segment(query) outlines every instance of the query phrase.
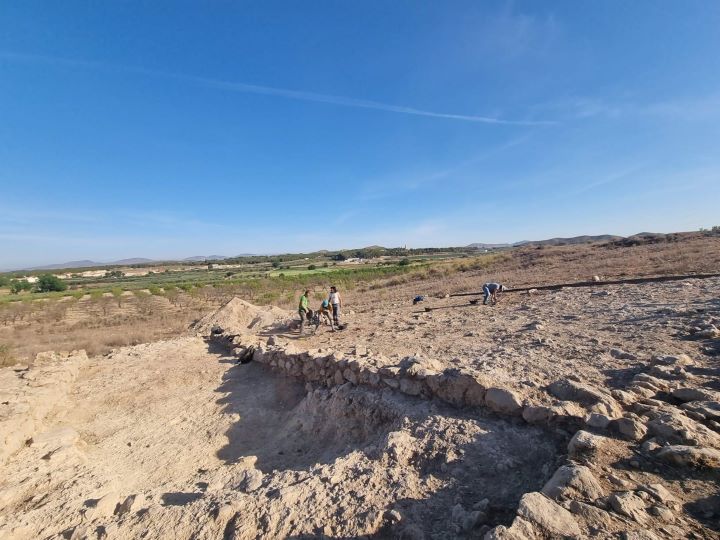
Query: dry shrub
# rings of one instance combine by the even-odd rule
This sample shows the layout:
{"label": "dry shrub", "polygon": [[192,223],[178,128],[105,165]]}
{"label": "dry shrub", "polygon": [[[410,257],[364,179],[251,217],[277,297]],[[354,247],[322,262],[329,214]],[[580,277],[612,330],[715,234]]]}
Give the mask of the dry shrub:
{"label": "dry shrub", "polygon": [[13,347],[8,344],[0,344],[0,367],[5,367],[14,365],[18,362],[13,352]]}

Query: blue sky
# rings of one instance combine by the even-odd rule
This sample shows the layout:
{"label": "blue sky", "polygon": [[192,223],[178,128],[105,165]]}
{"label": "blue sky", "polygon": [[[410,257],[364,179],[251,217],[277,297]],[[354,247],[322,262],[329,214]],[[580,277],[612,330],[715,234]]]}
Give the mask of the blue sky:
{"label": "blue sky", "polygon": [[210,254],[264,253],[381,245],[440,246],[591,234],[689,230],[720,223],[720,2],[527,1],[203,2],[168,1],[62,2],[4,1],[0,22],[0,269],[78,259],[108,260],[137,256],[157,258]]}

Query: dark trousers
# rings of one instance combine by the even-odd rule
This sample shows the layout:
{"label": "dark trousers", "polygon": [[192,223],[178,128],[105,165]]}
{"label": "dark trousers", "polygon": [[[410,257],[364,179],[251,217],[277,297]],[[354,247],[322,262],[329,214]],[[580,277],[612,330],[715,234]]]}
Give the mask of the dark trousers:
{"label": "dark trousers", "polygon": [[334,324],[337,326],[341,325],[340,324],[340,305],[338,304],[332,304],[332,309]]}

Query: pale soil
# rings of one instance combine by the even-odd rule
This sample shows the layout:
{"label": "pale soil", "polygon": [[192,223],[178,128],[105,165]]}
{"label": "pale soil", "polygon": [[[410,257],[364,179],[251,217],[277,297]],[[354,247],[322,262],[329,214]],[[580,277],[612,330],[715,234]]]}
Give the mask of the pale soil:
{"label": "pale soil", "polygon": [[[509,522],[521,493],[541,487],[557,465],[557,449],[563,439],[537,428],[517,429],[512,422],[454,411],[449,407],[396,394],[347,389],[309,391],[293,380],[276,376],[259,364],[235,365],[225,356],[211,351],[201,338],[185,338],[122,349],[110,356],[93,359],[74,384],[72,392],[46,422],[48,426],[72,427],[79,435],[79,442],[55,451],[28,447],[15,454],[5,466],[0,490],[7,503],[0,514],[0,535],[4,538],[54,538],[58,535],[117,538],[220,538],[228,526],[238,538],[280,538],[321,533],[341,537],[372,533],[393,522],[390,510],[401,512],[406,527],[415,526],[441,537],[453,537],[456,526],[449,509],[458,503],[469,509],[479,503],[492,519]],[[113,515],[115,504],[140,493],[146,500],[129,514]],[[98,515],[94,506],[109,493],[113,507]],[[251,470],[258,485],[248,485],[247,470]],[[226,524],[239,511],[234,523]]]}

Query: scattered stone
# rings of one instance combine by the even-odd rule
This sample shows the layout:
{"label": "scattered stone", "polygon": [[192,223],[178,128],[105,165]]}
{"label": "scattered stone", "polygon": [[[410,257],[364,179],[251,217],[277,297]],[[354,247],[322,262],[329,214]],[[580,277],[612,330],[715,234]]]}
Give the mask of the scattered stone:
{"label": "scattered stone", "polygon": [[586,419],[585,421],[587,425],[593,428],[600,429],[606,429],[608,426],[611,420],[608,416],[598,413],[591,413]]}
{"label": "scattered stone", "polygon": [[622,350],[617,348],[610,349],[610,354],[613,358],[625,360],[630,360],[632,361],[637,360],[637,356],[631,353]]}
{"label": "scattered stone", "polygon": [[518,509],[517,514],[528,521],[535,524],[547,534],[557,537],[575,537],[581,535],[581,530],[577,522],[571,513],[567,510],[542,494],[538,492],[531,492],[522,496]]}
{"label": "scattered stone", "polygon": [[616,518],[608,512],[595,506],[578,501],[572,500],[569,505],[569,510],[573,513],[583,518],[587,525],[596,529],[607,529],[611,527]]}
{"label": "scattered stone", "polygon": [[542,493],[549,497],[557,500],[561,498],[576,499],[580,498],[592,501],[604,495],[602,487],[589,468],[584,466],[576,465],[566,465],[560,467],[542,489]]}
{"label": "scattered stone", "polygon": [[551,394],[561,400],[566,400],[575,401],[589,407],[591,412],[596,412],[607,415],[611,417],[617,417],[621,415],[622,409],[610,393],[590,385],[567,378],[556,381],[547,387]]}
{"label": "scattered stone", "polygon": [[606,477],[612,484],[620,488],[628,489],[634,485],[630,482],[615,475],[611,474]]}
{"label": "scattered stone", "polygon": [[264,476],[262,472],[256,469],[245,469],[240,474],[238,480],[237,489],[249,493],[258,489],[262,484]]}
{"label": "scattered stone", "polygon": [[674,513],[668,508],[664,506],[660,505],[652,505],[648,510],[649,513],[665,523],[673,523],[676,519]]}
{"label": "scattered stone", "polygon": [[684,354],[674,356],[670,355],[666,356],[655,356],[652,360],[654,365],[673,366],[682,366],[682,367],[695,365],[693,361],[688,355]]}
{"label": "scattered stone", "polygon": [[609,441],[606,437],[599,436],[583,430],[578,430],[568,444],[568,452],[571,458],[593,457],[602,447],[606,446]]}
{"label": "scattered stone", "polygon": [[672,503],[677,503],[677,498],[668,491],[663,485],[658,483],[653,484],[643,484],[638,487],[640,490],[649,494],[655,498],[658,501],[666,505]]}
{"label": "scattered stone", "polygon": [[620,418],[616,420],[613,420],[612,425],[618,432],[626,438],[633,441],[638,441],[645,437],[647,430],[646,426],[640,422],[632,418]]}
{"label": "scattered stone", "polygon": [[621,493],[614,493],[610,495],[609,502],[614,511],[624,516],[632,519],[643,525],[647,520],[647,513],[645,509],[645,502],[639,497],[632,492],[623,492]]}

